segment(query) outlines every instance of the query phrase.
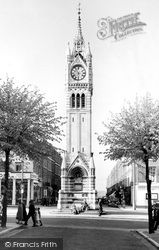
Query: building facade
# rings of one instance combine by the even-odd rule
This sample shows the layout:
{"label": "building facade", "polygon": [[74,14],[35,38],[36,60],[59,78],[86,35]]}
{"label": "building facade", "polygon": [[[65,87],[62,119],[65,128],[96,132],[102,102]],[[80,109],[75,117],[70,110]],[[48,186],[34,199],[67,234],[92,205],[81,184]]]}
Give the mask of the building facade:
{"label": "building facade", "polygon": [[[120,193],[121,187],[123,191],[124,189],[125,197],[125,201],[127,205],[132,205],[136,207],[146,207],[148,206],[147,199],[147,184],[145,179],[146,173],[146,168],[144,164],[145,163],[140,162],[134,163],[126,163],[119,160],[115,165],[107,179],[107,193],[108,195],[114,192],[115,190],[117,195]],[[159,160],[155,162],[151,160],[149,160],[149,178],[152,180],[151,185],[152,203],[158,201],[159,199]]]}
{"label": "building facade", "polygon": [[[17,156],[12,156],[12,160],[10,166],[9,172],[8,191],[8,205],[16,205],[21,199],[25,202],[28,207],[29,202],[32,198],[36,203],[41,203],[44,196],[47,198],[47,204],[56,204],[57,202],[58,192],[61,187],[61,165],[62,159],[60,155],[54,150],[52,157],[48,157],[44,159],[41,164],[37,163],[36,161],[32,161],[28,159],[23,160]],[[4,185],[5,177],[4,165],[1,159],[0,170],[0,193],[2,196],[5,191]]]}
{"label": "building facade", "polygon": [[78,23],[77,34],[75,37],[72,52],[68,44],[66,56],[65,81],[66,97],[66,114],[67,118],[66,143],[66,150],[63,155],[63,161],[61,171],[61,189],[59,193],[58,208],[61,209],[68,207],[73,201],[82,202],[85,198],[92,208],[95,208],[96,195],[97,195],[95,188],[95,167],[93,158],[92,147],[92,106],[93,84],[92,56],[89,43],[86,50],[82,33],[80,13],[81,15],[80,8],[78,11]]}
{"label": "building facade", "polygon": [[52,158],[49,157],[43,160],[43,165],[42,180],[43,184],[42,185],[43,188],[42,193],[42,197],[47,197],[47,202],[48,200],[49,204],[57,204],[58,196],[58,192],[61,188],[61,168],[62,158],[60,154],[57,152],[55,150]]}

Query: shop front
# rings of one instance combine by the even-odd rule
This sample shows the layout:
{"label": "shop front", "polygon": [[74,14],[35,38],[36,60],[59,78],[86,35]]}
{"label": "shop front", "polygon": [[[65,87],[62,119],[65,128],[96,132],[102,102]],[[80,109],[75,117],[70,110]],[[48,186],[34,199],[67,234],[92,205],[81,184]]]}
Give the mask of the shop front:
{"label": "shop front", "polygon": [[[10,172],[9,171],[8,188],[8,205],[17,205],[22,198],[23,200],[28,207],[29,203],[29,202],[32,198],[34,201],[35,197],[33,196],[35,196],[34,191],[35,183],[38,184],[38,175],[34,173],[23,172],[23,177],[21,172],[16,173]],[[5,192],[5,188],[4,183],[5,179],[4,178],[5,174],[4,172],[0,172],[0,194],[4,195],[2,194]]]}

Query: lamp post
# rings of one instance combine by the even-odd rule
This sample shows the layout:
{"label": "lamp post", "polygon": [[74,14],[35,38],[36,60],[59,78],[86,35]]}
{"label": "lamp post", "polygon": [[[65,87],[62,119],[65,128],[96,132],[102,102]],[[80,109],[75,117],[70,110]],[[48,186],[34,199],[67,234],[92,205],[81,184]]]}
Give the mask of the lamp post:
{"label": "lamp post", "polygon": [[2,213],[2,200],[1,187],[1,181],[3,176],[4,175],[0,174],[0,213]]}
{"label": "lamp post", "polygon": [[133,161],[133,209],[136,210],[136,195],[135,184],[136,180],[135,175],[136,174],[135,171],[135,164]]}
{"label": "lamp post", "polygon": [[21,179],[21,204],[23,201],[23,197],[24,187],[23,180],[23,176],[24,172],[23,174],[24,170],[24,164],[22,161],[21,166],[21,170],[22,174]]}

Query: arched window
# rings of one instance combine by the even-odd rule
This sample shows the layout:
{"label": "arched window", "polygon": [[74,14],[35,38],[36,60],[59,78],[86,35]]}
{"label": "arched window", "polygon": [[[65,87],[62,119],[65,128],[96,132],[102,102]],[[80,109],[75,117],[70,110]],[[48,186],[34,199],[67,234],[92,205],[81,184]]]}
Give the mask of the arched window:
{"label": "arched window", "polygon": [[75,94],[72,94],[71,103],[72,108],[75,108]]}
{"label": "arched window", "polygon": [[77,104],[77,108],[80,108],[80,94],[78,93],[76,98],[78,98],[76,100]]}
{"label": "arched window", "polygon": [[83,109],[85,106],[85,94],[82,94],[81,99],[81,105]]}

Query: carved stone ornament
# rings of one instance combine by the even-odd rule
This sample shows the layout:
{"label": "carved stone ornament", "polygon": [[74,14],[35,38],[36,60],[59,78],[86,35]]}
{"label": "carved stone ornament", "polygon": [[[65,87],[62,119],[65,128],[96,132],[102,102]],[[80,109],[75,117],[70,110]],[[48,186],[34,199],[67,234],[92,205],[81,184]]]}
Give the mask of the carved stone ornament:
{"label": "carved stone ornament", "polygon": [[74,183],[82,183],[82,177],[80,173],[77,173],[75,177],[74,178]]}

